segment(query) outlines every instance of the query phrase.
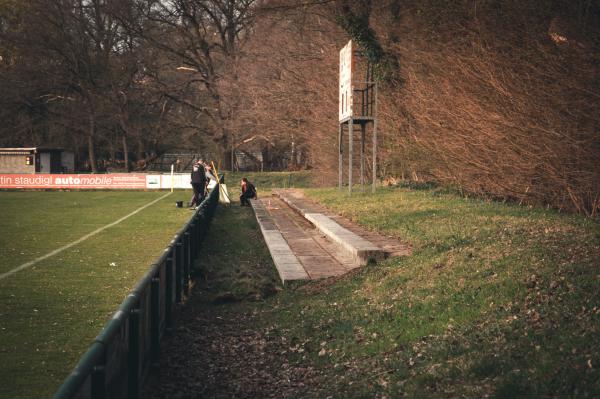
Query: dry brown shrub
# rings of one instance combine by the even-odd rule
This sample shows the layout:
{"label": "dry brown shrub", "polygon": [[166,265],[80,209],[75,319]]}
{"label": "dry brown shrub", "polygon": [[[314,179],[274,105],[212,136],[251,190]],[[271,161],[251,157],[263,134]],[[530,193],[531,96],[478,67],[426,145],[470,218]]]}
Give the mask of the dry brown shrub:
{"label": "dry brown shrub", "polygon": [[[300,167],[314,167],[327,172],[337,156],[335,132],[337,127],[336,117],[332,118],[333,113],[337,114],[337,63],[340,44],[345,40],[339,28],[317,9],[291,9],[284,11],[266,11],[258,19],[251,36],[245,45],[243,54],[239,61],[239,84],[240,99],[244,104],[237,116],[238,128],[246,136],[257,134],[266,135],[274,142],[295,142],[296,149],[304,155]],[[320,183],[326,180],[327,173],[316,180]]]}
{"label": "dry brown shrub", "polygon": [[569,18],[568,7],[559,8],[561,16],[527,14],[526,6],[503,2],[502,12],[520,16],[513,25],[503,25],[501,16],[489,7],[474,15],[460,9],[445,29],[432,32],[427,16],[418,18],[409,10],[399,22],[400,28],[390,29],[389,19],[382,18],[380,29],[382,36],[395,36],[401,39],[389,41],[388,50],[401,60],[402,86],[389,87],[381,97],[382,122],[395,145],[394,154],[403,161],[397,162],[392,172],[413,176],[428,174],[443,182],[452,183],[468,191],[572,210],[594,216],[600,204],[600,117],[600,56],[598,52],[598,31],[575,29],[576,17]]}
{"label": "dry brown shrub", "polygon": [[[600,41],[599,9],[582,1],[511,1],[478,2],[400,1],[373,2],[371,24],[386,52],[399,63],[395,83],[382,84],[379,97],[381,175],[391,175],[414,180],[436,180],[454,185],[469,192],[596,215],[600,205]],[[249,126],[272,137],[295,138],[310,152],[309,165],[322,172],[322,181],[334,182],[337,174],[337,73],[338,51],[349,38],[337,27],[329,7],[317,6],[270,13],[259,20],[245,48],[239,89],[245,105],[237,119],[241,126]]]}

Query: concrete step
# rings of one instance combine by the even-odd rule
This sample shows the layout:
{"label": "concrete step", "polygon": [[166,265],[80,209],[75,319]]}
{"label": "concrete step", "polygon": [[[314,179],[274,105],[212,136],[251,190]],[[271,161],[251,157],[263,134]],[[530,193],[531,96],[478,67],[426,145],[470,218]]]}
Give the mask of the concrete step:
{"label": "concrete step", "polygon": [[259,225],[264,238],[280,277],[283,283],[292,280],[303,280],[310,279],[301,263],[293,252],[273,221],[269,213],[265,208],[262,202],[258,200],[250,200]]}
{"label": "concrete step", "polygon": [[356,264],[360,265],[364,265],[372,261],[379,261],[386,258],[386,252],[381,248],[342,226],[325,214],[317,212],[313,212],[314,209],[309,206],[304,202],[298,199],[284,191],[275,191],[275,194],[293,209],[310,222],[329,239],[337,244],[343,251],[347,251],[353,258]]}
{"label": "concrete step", "polygon": [[385,251],[368,241],[340,225],[325,215],[317,213],[307,213],[303,216],[327,237],[352,255],[356,264],[365,265],[370,262],[380,261],[385,259]]}

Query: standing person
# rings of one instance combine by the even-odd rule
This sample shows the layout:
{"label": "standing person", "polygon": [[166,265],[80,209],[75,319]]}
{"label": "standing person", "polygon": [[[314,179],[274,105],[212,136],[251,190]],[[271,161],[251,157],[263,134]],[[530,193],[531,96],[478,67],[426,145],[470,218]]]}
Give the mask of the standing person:
{"label": "standing person", "polygon": [[205,167],[205,172],[207,180],[207,192],[209,192],[218,184],[218,180],[213,169],[211,164],[206,164]]}
{"label": "standing person", "polygon": [[204,197],[206,182],[206,176],[204,166],[201,160],[194,163],[191,174],[191,183],[194,194],[190,203],[190,208],[195,208],[200,205]]}
{"label": "standing person", "polygon": [[240,202],[241,206],[250,206],[249,199],[257,199],[257,194],[255,186],[244,177],[241,181],[241,187],[242,193],[240,196]]}

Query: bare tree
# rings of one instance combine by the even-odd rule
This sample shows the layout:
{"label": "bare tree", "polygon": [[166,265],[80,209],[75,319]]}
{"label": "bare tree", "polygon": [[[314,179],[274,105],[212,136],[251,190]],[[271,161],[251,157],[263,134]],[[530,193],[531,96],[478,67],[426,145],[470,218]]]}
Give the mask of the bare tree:
{"label": "bare tree", "polygon": [[229,148],[231,120],[238,107],[235,97],[224,94],[224,89],[232,86],[224,80],[235,80],[237,76],[234,68],[241,44],[247,34],[253,18],[255,0],[175,0],[165,1],[147,0],[136,2],[138,12],[144,13],[144,21],[128,19],[127,23],[130,30],[143,39],[149,45],[162,52],[167,60],[162,71],[157,72],[154,78],[158,81],[164,83],[164,96],[176,103],[187,107],[205,116],[197,119],[197,131],[204,133],[208,133],[220,147],[223,159],[227,159],[224,155]]}

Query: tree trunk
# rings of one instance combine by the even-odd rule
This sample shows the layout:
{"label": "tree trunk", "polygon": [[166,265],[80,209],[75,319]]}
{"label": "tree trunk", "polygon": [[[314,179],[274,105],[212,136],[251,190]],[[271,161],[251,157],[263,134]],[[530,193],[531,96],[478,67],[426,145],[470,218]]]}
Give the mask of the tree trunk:
{"label": "tree trunk", "polygon": [[115,143],[111,140],[110,139],[108,146],[109,144],[109,149],[110,161],[112,166],[116,165],[116,147]]}
{"label": "tree trunk", "polygon": [[234,144],[235,137],[232,133],[231,136],[227,130],[228,129],[222,128],[222,132],[221,137],[214,139],[216,145],[219,152],[219,161],[221,165],[221,170],[227,170],[234,171],[235,161],[234,150],[235,142]]}
{"label": "tree trunk", "polygon": [[138,161],[141,161],[145,159],[146,158],[146,154],[145,145],[141,136],[139,136],[137,142],[138,146],[137,151],[137,155]]}
{"label": "tree trunk", "polygon": [[126,171],[129,173],[130,169],[128,148],[127,137],[132,137],[131,133],[129,129],[129,124],[126,122],[130,119],[122,107],[119,113],[119,119],[122,131],[123,131],[122,141],[123,153],[123,158],[125,166]]}
{"label": "tree trunk", "polygon": [[218,146],[219,155],[218,156],[217,163],[221,165],[220,166],[219,171],[224,170],[228,170],[233,171],[231,163],[232,159],[232,154],[231,147],[228,147]]}
{"label": "tree trunk", "polygon": [[129,165],[129,161],[128,148],[127,139],[126,135],[123,135],[122,138],[123,153],[125,168],[128,173],[130,170]]}
{"label": "tree trunk", "polygon": [[95,118],[93,112],[90,112],[89,119],[88,147],[88,151],[89,161],[91,168],[92,173],[98,173],[95,151],[94,143],[95,129]]}

